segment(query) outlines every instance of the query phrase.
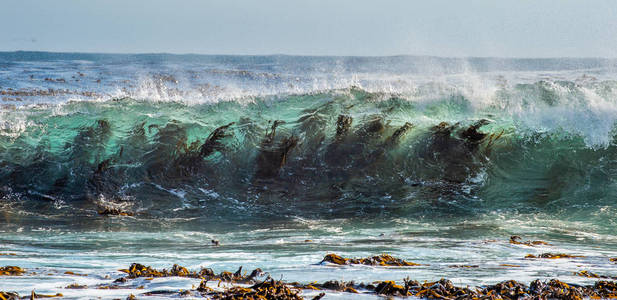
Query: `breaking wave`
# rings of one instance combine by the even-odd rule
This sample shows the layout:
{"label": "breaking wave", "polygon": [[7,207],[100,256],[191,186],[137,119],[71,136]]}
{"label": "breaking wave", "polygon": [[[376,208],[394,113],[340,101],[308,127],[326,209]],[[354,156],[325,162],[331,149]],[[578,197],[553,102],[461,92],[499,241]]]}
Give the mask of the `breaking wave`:
{"label": "breaking wave", "polygon": [[[184,102],[169,96],[170,91],[148,80],[105,101],[66,101],[58,104],[6,107],[0,111],[0,203],[5,208],[34,214],[76,216],[103,214],[125,214],[148,217],[264,218],[298,216],[306,217],[401,216],[424,218],[476,214],[507,210],[514,212],[540,211],[570,218],[602,218],[603,211],[615,209],[617,158],[614,127],[617,116],[617,81],[582,78],[575,80],[542,80],[526,83],[512,83],[500,77],[494,85],[471,84],[458,86],[432,82],[395,91],[355,86],[306,92],[232,97],[226,101]],[[173,94],[183,100],[188,95],[179,89]],[[158,79],[175,85],[174,79]]]}

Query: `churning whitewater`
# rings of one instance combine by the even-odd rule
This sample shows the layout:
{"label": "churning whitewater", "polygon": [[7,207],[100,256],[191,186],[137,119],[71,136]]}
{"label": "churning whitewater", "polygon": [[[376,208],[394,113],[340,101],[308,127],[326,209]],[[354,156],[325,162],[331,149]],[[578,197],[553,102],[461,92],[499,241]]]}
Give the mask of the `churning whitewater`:
{"label": "churning whitewater", "polygon": [[[588,267],[611,276],[610,256],[617,256],[615,233],[617,154],[617,61],[598,59],[519,59],[407,57],[182,56],[170,55],[112,55],[12,52],[0,54],[0,249],[17,255],[0,256],[0,265],[21,265],[54,275],[40,290],[53,291],[75,282],[88,285],[112,279],[115,270],[136,261],[167,267],[174,263],[232,270],[241,265],[261,268],[289,280],[400,280],[407,276],[425,280],[456,279],[459,286],[493,283],[503,279],[532,280],[558,277],[584,283],[586,278],[572,274]],[[347,267],[324,270],[316,264],[330,251],[362,258],[386,252],[421,263],[419,267],[398,269]],[[579,254],[575,265],[524,260],[525,254],[557,251]],[[125,289],[183,289],[199,283],[185,280],[145,281]],[[512,234],[550,240],[551,245],[532,248],[507,243]],[[37,283],[35,275],[0,282],[24,294]],[[80,279],[64,275],[64,269],[91,275]],[[475,265],[462,271],[451,265]],[[220,240],[223,247],[213,247],[210,240]]]}

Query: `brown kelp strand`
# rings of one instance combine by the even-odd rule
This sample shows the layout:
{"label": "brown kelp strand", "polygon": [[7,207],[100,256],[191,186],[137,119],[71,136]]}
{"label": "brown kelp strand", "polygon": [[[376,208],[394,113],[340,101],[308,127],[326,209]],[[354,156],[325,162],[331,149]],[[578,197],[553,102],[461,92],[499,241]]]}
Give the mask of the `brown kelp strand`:
{"label": "brown kelp strand", "polygon": [[363,265],[380,266],[417,266],[422,265],[415,263],[406,261],[402,259],[393,257],[393,256],[385,254],[364,258],[345,258],[336,254],[327,254],[321,262],[327,262],[339,265],[359,264]]}
{"label": "brown kelp strand", "polygon": [[0,276],[19,276],[25,273],[26,271],[23,269],[19,267],[15,266],[6,266],[4,267],[0,267]]}
{"label": "brown kelp strand", "polygon": [[580,256],[572,255],[561,253],[544,253],[537,255],[529,254],[524,257],[527,259],[533,259],[538,258],[549,259],[553,259],[572,258],[581,258],[585,256]]}
{"label": "brown kelp strand", "polygon": [[515,235],[510,237],[510,244],[521,245],[531,246],[542,245],[550,245],[549,243],[542,241],[537,240],[535,241],[522,241],[522,237],[518,236]]}
{"label": "brown kelp strand", "polygon": [[52,294],[43,294],[37,293],[33,290],[30,295],[30,299],[49,298],[64,297],[64,295],[60,293]]}
{"label": "brown kelp strand", "polygon": [[613,277],[605,275],[601,275],[585,270],[581,270],[583,271],[575,272],[574,271],[574,275],[575,275],[588,278],[607,279],[617,279],[617,277]]}

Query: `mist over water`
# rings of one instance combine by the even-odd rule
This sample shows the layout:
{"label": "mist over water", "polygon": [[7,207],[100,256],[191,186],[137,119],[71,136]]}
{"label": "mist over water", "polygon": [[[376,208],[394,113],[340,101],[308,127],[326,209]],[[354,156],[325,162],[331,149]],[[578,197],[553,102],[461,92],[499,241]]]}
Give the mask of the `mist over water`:
{"label": "mist over water", "polygon": [[[103,281],[134,261],[164,268],[176,263],[191,267],[207,266],[220,270],[261,267],[288,280],[400,280],[407,276],[420,280],[453,279],[458,284],[484,284],[510,279],[563,278],[578,283],[589,279],[572,276],[573,272],[588,269],[615,276],[607,257],[617,255],[615,232],[617,153],[615,122],[617,115],[617,61],[601,59],[500,59],[496,58],[372,57],[110,55],[24,52],[0,53],[0,251],[15,252],[16,256],[0,256],[0,265],[20,265],[58,274],[38,289],[54,291],[75,281]],[[426,266],[386,269],[359,266],[332,269],[317,264],[329,251],[355,257],[390,253]],[[564,252],[586,256],[572,263],[523,260],[527,253]],[[549,240],[553,245],[533,248],[507,244],[510,235]],[[4,279],[0,284],[27,293],[37,277]],[[192,283],[182,282],[144,282],[146,290],[190,287]],[[92,275],[86,279],[61,275],[65,268]],[[132,216],[102,216],[104,209],[116,209]],[[481,267],[462,270],[450,268],[451,264],[475,264]],[[222,247],[210,246],[210,239],[221,240]],[[521,265],[507,270],[500,264]]]}

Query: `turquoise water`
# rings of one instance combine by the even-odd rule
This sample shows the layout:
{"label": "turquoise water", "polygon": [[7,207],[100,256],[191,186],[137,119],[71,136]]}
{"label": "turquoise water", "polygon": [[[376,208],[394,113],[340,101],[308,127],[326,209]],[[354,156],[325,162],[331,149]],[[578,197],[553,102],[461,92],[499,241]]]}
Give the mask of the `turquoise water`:
{"label": "turquoise water", "polygon": [[[138,279],[117,290],[96,290],[95,285],[114,281],[133,261],[163,269],[176,263],[193,270],[208,266],[218,272],[259,268],[283,280],[307,283],[334,279],[361,282],[410,278],[422,281],[448,278],[458,285],[483,285],[511,279],[527,282],[536,279],[558,278],[571,283],[590,283],[594,280],[573,275],[582,270],[617,277],[608,258],[617,256],[615,209],[617,158],[614,126],[617,115],[616,61],[596,59],[453,59],[422,57],[363,58],[266,56],[262,57],[143,55],[94,55],[15,52],[0,54],[0,225],[0,254],[0,266],[17,265],[30,271],[26,276],[1,278],[0,289],[27,294],[33,289],[40,293],[62,293],[69,298],[120,297],[156,290],[186,290],[200,282],[183,278]],[[318,264],[331,251],[352,258],[388,253],[424,265],[395,268]],[[527,255],[547,252],[585,256],[578,258],[554,260],[523,259]],[[520,235],[525,240],[544,240],[552,245],[531,247],[507,243],[511,235]],[[107,207],[129,213],[133,216],[105,216],[98,213]],[[74,290],[63,288],[72,283],[87,284],[89,289]],[[355,298],[359,296],[332,292],[327,298]],[[478,265],[473,268],[456,268],[452,265]],[[221,245],[215,248],[210,240],[219,240]],[[87,276],[68,275],[66,270]]]}

